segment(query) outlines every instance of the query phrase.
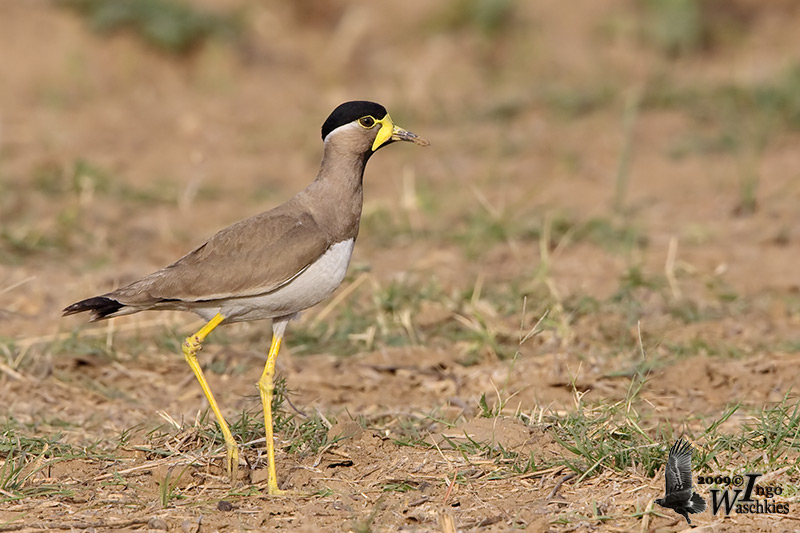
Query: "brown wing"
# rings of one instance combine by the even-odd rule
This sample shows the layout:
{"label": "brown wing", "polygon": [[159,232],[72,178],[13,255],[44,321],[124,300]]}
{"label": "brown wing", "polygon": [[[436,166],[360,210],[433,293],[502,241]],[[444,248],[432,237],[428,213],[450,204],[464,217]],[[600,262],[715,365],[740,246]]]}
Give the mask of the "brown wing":
{"label": "brown wing", "polygon": [[106,296],[127,305],[150,306],[166,300],[197,301],[256,295],[274,290],[292,279],[322,255],[330,245],[325,234],[311,215],[290,202],[272,210],[239,222],[220,231],[205,243],[174,263]]}

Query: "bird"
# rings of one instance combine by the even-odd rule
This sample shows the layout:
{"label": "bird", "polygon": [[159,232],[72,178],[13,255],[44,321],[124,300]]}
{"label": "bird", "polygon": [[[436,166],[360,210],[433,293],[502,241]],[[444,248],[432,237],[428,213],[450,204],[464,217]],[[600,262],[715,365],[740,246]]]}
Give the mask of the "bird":
{"label": "bird", "polygon": [[378,103],[363,100],[345,102],[334,109],[322,125],[323,155],[317,177],[303,190],[283,204],[235,223],[219,232],[170,265],[111,292],[79,301],[63,309],[63,317],[88,311],[90,322],[150,310],[174,310],[194,312],[208,322],[181,344],[184,357],[196,377],[222,432],[226,448],[226,468],[232,484],[238,469],[238,448],[197,359],[197,354],[207,336],[219,325],[272,318],[272,337],[263,372],[257,383],[264,413],[268,466],[268,494],[279,495],[288,492],[279,488],[276,473],[271,403],[273,395],[276,361],[288,323],[302,311],[315,305],[331,295],[344,279],[359,230],[363,199],[363,180],[366,163],[377,150],[398,141],[428,146],[427,140],[394,124],[385,107]]}
{"label": "bird", "polygon": [[655,499],[655,503],[663,507],[672,509],[684,517],[691,526],[689,514],[702,513],[706,508],[706,503],[703,498],[692,490],[692,473],[691,469],[692,447],[689,442],[679,439],[672,447],[669,453],[665,471],[665,497]]}

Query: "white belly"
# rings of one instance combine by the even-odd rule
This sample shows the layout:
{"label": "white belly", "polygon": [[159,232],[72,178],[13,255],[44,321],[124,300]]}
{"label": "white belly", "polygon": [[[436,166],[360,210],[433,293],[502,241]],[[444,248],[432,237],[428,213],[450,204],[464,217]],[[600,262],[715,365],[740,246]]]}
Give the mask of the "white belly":
{"label": "white belly", "polygon": [[255,296],[214,301],[213,307],[194,308],[193,311],[208,319],[212,318],[218,311],[226,318],[225,322],[236,322],[281,317],[293,314],[313,306],[331,295],[344,279],[354,247],[354,238],[334,244],[315,262],[286,284],[271,292]]}

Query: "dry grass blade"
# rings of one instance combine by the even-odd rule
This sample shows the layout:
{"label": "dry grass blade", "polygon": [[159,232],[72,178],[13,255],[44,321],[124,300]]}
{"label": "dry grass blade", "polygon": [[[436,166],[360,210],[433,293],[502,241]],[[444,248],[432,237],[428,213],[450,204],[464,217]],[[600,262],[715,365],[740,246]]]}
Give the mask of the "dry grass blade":
{"label": "dry grass blade", "polygon": [[0,289],[0,296],[17,288],[27,283],[36,279],[36,276],[30,276],[10,285]]}
{"label": "dry grass blade", "polygon": [[440,511],[439,516],[439,523],[440,529],[442,533],[457,533],[454,515],[449,511]]}

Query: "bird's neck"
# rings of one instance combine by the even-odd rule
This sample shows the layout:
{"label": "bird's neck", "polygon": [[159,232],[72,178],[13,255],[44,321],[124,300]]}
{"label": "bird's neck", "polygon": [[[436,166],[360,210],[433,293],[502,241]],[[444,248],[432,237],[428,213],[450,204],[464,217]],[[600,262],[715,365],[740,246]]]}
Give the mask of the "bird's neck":
{"label": "bird's neck", "polygon": [[334,144],[326,143],[320,170],[315,180],[307,188],[304,193],[315,207],[313,214],[318,224],[328,232],[333,242],[338,242],[357,237],[363,201],[363,190],[362,186],[364,170],[368,157],[338,149]]}
{"label": "bird's neck", "polygon": [[350,192],[361,188],[364,171],[366,164],[371,152],[364,154],[354,153],[350,146],[341,146],[335,143],[327,142],[324,146],[324,151],[319,172],[315,181],[330,181],[338,184],[339,188],[347,188]]}

